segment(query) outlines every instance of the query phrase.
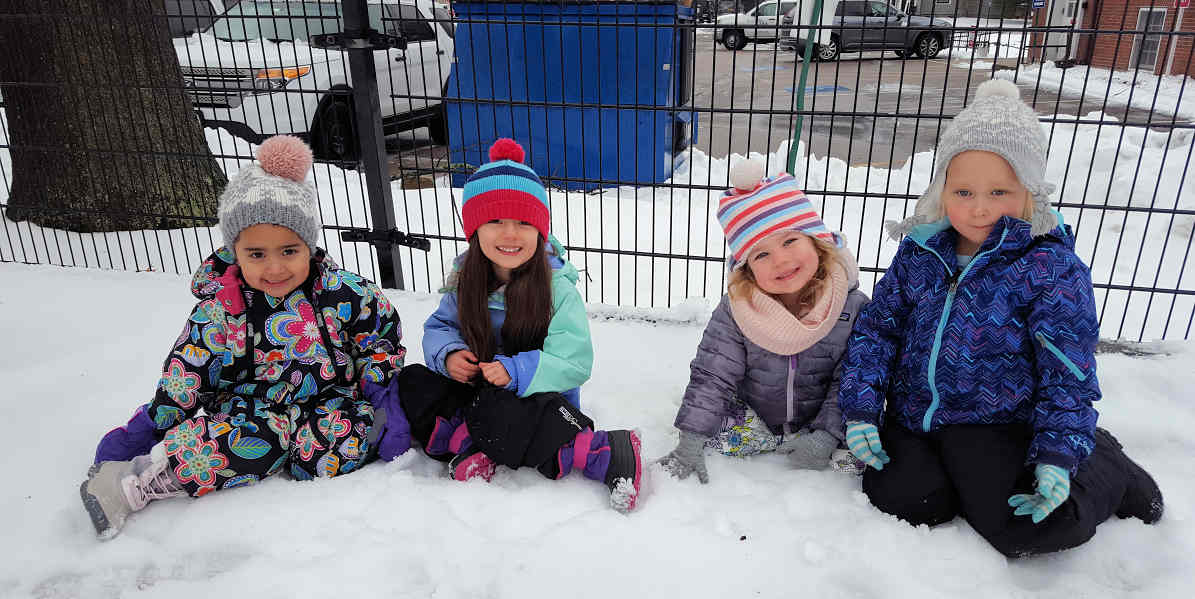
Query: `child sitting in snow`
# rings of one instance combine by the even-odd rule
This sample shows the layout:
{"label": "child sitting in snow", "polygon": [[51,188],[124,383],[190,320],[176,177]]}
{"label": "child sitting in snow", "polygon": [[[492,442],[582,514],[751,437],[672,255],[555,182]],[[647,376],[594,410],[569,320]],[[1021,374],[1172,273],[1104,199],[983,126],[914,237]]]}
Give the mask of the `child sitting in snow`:
{"label": "child sitting in snow", "polygon": [[560,479],[574,469],[609,487],[612,507],[627,512],[635,506],[641,482],[640,441],[635,431],[593,431],[593,421],[579,410],[579,388],[590,376],[593,354],[585,308],[575,285],[579,274],[564,258],[564,250],[549,233],[550,219],[547,192],[536,173],[522,162],[523,149],[511,139],[499,139],[490,150],[491,160],[470,177],[463,189],[462,221],[469,248],[455,263],[439,307],[424,324],[423,352],[429,367],[411,365],[402,371],[399,381],[401,404],[410,421],[412,434],[430,457],[448,462],[449,476],[462,481],[479,475],[489,481],[498,463],[512,468],[531,466],[550,479]]}
{"label": "child sitting in snow", "polygon": [[[374,456],[386,421],[386,407],[375,410],[365,392],[376,396],[401,368],[404,356],[398,314],[378,287],[356,274],[337,267],[316,244],[321,227],[314,186],[304,182],[312,163],[311,151],[297,137],[275,136],[259,146],[258,162],[237,172],[219,198],[219,225],[225,244],[200,266],[192,280],[192,292],[199,300],[167,358],[153,401],[137,410],[127,426],[111,431],[99,444],[95,462],[81,488],[82,501],[101,539],[117,535],[129,515],[144,508],[150,501],[186,494],[198,497],[212,491],[250,484],[285,469],[298,479],[350,473]],[[398,418],[388,435],[402,441],[401,411],[388,407]]]}
{"label": "child sitting in snow", "polygon": [[[711,316],[691,366],[690,380],[674,423],[681,435],[677,447],[659,461],[668,472],[682,479],[695,472],[702,483],[709,481],[703,452],[708,444],[727,455],[742,456],[768,451],[787,453],[791,465],[801,469],[821,469],[831,465],[831,457],[844,435],[837,400],[841,361],[854,318],[867,298],[858,288],[856,261],[839,236],[828,229],[790,174],[763,179],[764,164],[750,160],[736,166],[730,177],[735,187],[722,195],[717,213],[731,252],[728,290]],[[839,468],[854,468],[848,454]]]}
{"label": "child sitting in snow", "polygon": [[913,524],[937,525],[961,515],[1000,552],[1011,557],[1060,550],[1080,545],[1093,536],[1097,525],[1113,514],[1155,523],[1163,513],[1162,495],[1150,475],[1127,457],[1112,434],[1096,427],[1097,413],[1091,404],[1100,397],[1094,352],[1099,331],[1089,270],[1073,251],[1073,234],[1048,202],[1053,186],[1044,180],[1048,141],[1033,110],[1023,103],[1014,84],[997,79],[980,85],[973,103],[958,114],[939,140],[934,178],[910,218],[890,229],[893,236],[906,235],[889,269],[875,287],[873,301],[861,311],[849,344],[839,398],[851,451],[870,467],[863,476],[863,489],[875,507]]}

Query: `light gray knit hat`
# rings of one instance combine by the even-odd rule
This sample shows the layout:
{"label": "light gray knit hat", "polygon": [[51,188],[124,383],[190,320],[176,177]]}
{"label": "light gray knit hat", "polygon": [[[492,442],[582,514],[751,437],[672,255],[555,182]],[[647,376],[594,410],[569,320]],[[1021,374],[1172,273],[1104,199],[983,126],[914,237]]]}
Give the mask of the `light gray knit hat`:
{"label": "light gray knit hat", "polygon": [[1035,112],[1021,100],[1018,89],[1012,82],[1001,79],[992,79],[980,85],[977,89],[972,103],[962,110],[946,128],[939,139],[935,157],[934,175],[929,186],[917,202],[913,215],[900,222],[887,221],[886,228],[893,239],[907,234],[914,226],[935,222],[943,217],[941,194],[945,183],[947,167],[955,156],[968,150],[982,150],[998,154],[1008,162],[1031,195],[1033,206],[1031,233],[1035,237],[1052,231],[1059,222],[1051,213],[1050,197],[1056,186],[1045,181],[1045,172],[1048,141]]}
{"label": "light gray knit hat", "polygon": [[314,186],[305,181],[313,161],[311,149],[296,136],[278,135],[265,140],[257,150],[257,162],[241,169],[228,183],[219,199],[218,218],[225,246],[231,249],[242,230],[258,224],[275,224],[291,229],[304,241],[311,251],[315,251],[322,226]]}

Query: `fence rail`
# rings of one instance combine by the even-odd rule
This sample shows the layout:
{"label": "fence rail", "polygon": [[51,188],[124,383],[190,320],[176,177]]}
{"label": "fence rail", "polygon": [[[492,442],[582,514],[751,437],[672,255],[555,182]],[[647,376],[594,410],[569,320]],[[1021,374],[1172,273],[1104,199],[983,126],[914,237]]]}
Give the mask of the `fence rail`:
{"label": "fence rail", "polygon": [[[160,0],[61,0],[50,9],[35,0],[15,0],[0,10],[0,34],[46,33],[51,49],[11,42],[0,64],[0,261],[189,274],[220,242],[213,213],[179,205],[177,209],[99,208],[100,181],[70,171],[84,202],[29,211],[28,182],[39,173],[23,156],[48,156],[42,163],[117,164],[161,189],[194,187],[164,175],[163,161],[214,162],[229,176],[251,161],[255,144],[272,133],[294,133],[309,141],[319,156],[313,177],[325,225],[323,245],[341,264],[393,287],[437,291],[464,243],[459,218],[460,186],[496,137],[517,138],[549,188],[553,229],[584,276],[580,286],[587,302],[670,307],[693,297],[717,298],[725,289],[725,247],[714,213],[731,166],[750,154],[766,160],[769,174],[790,168],[831,227],[843,231],[859,261],[866,291],[884,271],[897,246],[883,234],[883,222],[905,217],[929,182],[937,136],[988,77],[1014,80],[1050,135],[1047,175],[1058,187],[1054,202],[1077,234],[1077,252],[1091,266],[1105,338],[1187,339],[1195,317],[1195,277],[1187,266],[1195,236],[1195,194],[1188,180],[1195,126],[1195,106],[1185,78],[1154,73],[1195,73],[1195,29],[1165,2],[1061,17],[1052,5],[1014,20],[958,12],[906,15],[895,2],[886,15],[844,17],[863,2],[825,0],[826,19],[810,25],[813,1],[766,0],[735,18],[713,21],[717,3],[611,2],[458,2],[451,5],[412,0],[344,0],[335,3],[229,0],[224,15],[178,17]],[[169,59],[178,76],[146,79],[125,54],[106,55],[82,40],[114,31]],[[79,123],[84,141],[34,134],[20,111],[31,102],[89,111]],[[64,213],[81,222],[100,216],[143,222],[161,219],[176,228],[141,227],[117,232],[80,232],[51,224]],[[87,79],[37,76],[15,66],[46,55],[64,75],[86,63]],[[199,121],[165,120],[148,106],[151,99],[184,105]],[[129,129],[143,131],[156,142],[141,146],[120,141]],[[203,124],[201,143],[184,143],[186,129]]]}

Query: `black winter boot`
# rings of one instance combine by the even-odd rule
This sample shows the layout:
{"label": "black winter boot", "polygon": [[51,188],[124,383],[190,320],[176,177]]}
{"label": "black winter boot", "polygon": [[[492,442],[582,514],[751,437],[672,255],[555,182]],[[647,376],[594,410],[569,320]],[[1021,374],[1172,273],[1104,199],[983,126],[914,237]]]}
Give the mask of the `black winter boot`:
{"label": "black winter boot", "polygon": [[1127,490],[1116,515],[1121,518],[1137,517],[1147,524],[1153,524],[1161,518],[1164,508],[1162,493],[1154,480],[1145,470],[1126,455],[1120,442],[1107,429],[1097,428],[1095,434],[1097,444],[1106,444],[1115,454],[1125,469],[1128,476]]}
{"label": "black winter boot", "polygon": [[643,475],[640,447],[640,439],[635,431],[624,430],[608,431],[608,441],[610,449],[610,462],[605,477],[605,483],[611,491],[610,499],[612,507],[621,512],[628,512],[635,508],[640,490]]}

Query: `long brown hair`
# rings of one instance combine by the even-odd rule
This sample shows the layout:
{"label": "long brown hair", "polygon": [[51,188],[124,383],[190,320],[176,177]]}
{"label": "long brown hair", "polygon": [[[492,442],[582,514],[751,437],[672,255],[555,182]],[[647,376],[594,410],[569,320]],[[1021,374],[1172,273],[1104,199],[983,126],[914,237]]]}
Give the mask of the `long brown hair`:
{"label": "long brown hair", "polygon": [[[537,237],[537,247],[532,257],[512,271],[505,292],[505,319],[501,330],[502,350],[507,356],[521,352],[542,349],[552,315],[551,269],[541,235]],[[494,271],[493,265],[480,248],[476,233],[471,238],[457,280],[458,316],[464,341],[481,362],[492,361],[497,352],[488,307],[488,296],[502,285]]]}
{"label": "long brown hair", "polygon": [[[832,261],[845,268],[841,256],[835,246],[815,236],[809,236],[812,242],[819,259],[818,269],[797,295],[797,317],[804,316],[815,305],[829,285],[830,275],[829,265]],[[744,265],[734,270],[729,277],[728,292],[732,298],[750,300],[752,289],[759,288],[745,256]]]}

